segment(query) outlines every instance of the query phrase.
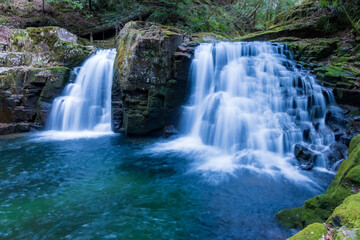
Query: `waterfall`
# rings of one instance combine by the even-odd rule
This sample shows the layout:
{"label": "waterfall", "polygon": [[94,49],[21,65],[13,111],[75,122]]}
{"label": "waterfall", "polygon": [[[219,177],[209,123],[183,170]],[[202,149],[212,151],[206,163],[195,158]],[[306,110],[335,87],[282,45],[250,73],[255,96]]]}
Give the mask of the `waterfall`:
{"label": "waterfall", "polygon": [[[190,100],[183,110],[182,118],[180,122],[180,131],[189,139],[198,139],[198,143],[215,147],[232,156],[230,161],[234,164],[261,169],[284,169],[293,164],[294,158],[294,148],[295,144],[301,144],[318,153],[315,166],[330,169],[329,163],[322,153],[335,141],[333,133],[325,124],[325,118],[327,106],[336,104],[332,92],[318,85],[314,76],[307,72],[292,60],[285,46],[277,43],[261,42],[242,42],[236,43],[223,42],[214,44],[201,44],[197,47],[192,64],[190,75],[192,85]],[[227,164],[224,157],[217,158],[201,168],[211,168],[216,165]],[[326,99],[322,92],[326,92]]]}
{"label": "waterfall", "polygon": [[111,93],[113,74],[113,66],[116,53],[115,49],[110,50],[99,50],[85,61],[83,66],[75,68],[71,75],[70,82],[65,88],[62,94],[54,100],[52,109],[49,116],[48,123],[48,129],[65,132],[76,131],[88,131],[107,132],[111,131]]}

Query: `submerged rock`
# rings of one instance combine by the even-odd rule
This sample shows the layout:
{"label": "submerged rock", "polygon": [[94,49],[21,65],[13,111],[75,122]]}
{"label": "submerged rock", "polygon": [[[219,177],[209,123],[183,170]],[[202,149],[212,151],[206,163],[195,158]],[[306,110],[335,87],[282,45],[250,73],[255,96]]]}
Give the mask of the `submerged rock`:
{"label": "submerged rock", "polygon": [[[184,100],[186,89],[188,74],[193,48],[187,38],[184,33],[177,29],[153,23],[145,22],[129,22],[122,30],[118,41],[117,54],[113,86],[113,107],[116,118],[114,125],[114,130],[119,131],[120,128],[124,128],[125,132],[130,135],[144,135],[157,130],[161,130],[164,126],[174,124],[179,117],[180,111],[180,107]],[[121,117],[119,117],[119,111],[122,111]],[[185,42],[189,42],[188,47]]]}

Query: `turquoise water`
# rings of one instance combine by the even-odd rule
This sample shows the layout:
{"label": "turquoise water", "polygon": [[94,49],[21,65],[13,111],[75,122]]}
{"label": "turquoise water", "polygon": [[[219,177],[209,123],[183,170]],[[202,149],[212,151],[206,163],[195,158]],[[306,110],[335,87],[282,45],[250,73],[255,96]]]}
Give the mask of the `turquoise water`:
{"label": "turquoise water", "polygon": [[143,138],[127,138],[120,135],[110,135],[101,137],[63,140],[51,140],[35,134],[0,137],[0,239],[7,239],[284,239],[295,233],[280,226],[274,218],[277,211],[283,208],[300,206],[308,198],[323,192],[334,175],[323,172],[301,172],[314,182],[295,181],[279,175],[272,176],[246,169],[238,168],[230,173],[194,169],[197,161],[201,161],[201,153],[188,151],[159,150],[159,144],[166,147],[173,139]]}

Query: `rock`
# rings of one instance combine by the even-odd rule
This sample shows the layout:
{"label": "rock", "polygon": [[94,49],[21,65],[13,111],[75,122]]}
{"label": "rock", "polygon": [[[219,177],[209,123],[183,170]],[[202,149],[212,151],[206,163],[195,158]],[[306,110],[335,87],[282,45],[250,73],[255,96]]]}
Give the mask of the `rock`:
{"label": "rock", "polygon": [[[148,22],[130,22],[121,30],[117,49],[118,51],[115,66],[115,71],[113,85],[113,102],[113,110],[116,120],[113,126],[114,130],[125,129],[126,134],[133,135],[144,135],[161,129],[167,125],[175,124],[180,114],[180,107],[184,100],[186,89],[188,73],[192,54],[184,42],[185,36],[183,32],[174,28]],[[120,108],[122,111],[122,117],[119,117]]]}
{"label": "rock", "polygon": [[[4,44],[2,45],[5,46],[9,43],[11,30],[7,27],[2,25],[0,25],[0,44]],[[4,49],[0,49],[1,50],[2,50]]]}
{"label": "rock", "polygon": [[71,67],[77,66],[78,65],[87,58],[92,49],[91,47],[88,47],[77,44],[77,36],[64,29],[57,27],[41,27],[39,28],[13,29],[10,33],[9,44],[7,48],[7,52],[19,52],[31,54],[31,65],[36,66],[44,66],[65,65]]}
{"label": "rock", "polygon": [[337,142],[336,143],[332,143],[323,153],[329,161],[330,165],[332,165],[341,160],[345,159],[347,155],[347,146],[341,143]]}
{"label": "rock", "polygon": [[31,124],[29,123],[17,123],[14,128],[15,132],[26,132],[30,131],[30,128]]}
{"label": "rock", "polygon": [[324,236],[328,231],[326,227],[323,224],[319,223],[314,223],[308,226],[304,229],[287,240],[318,240]]}
{"label": "rock", "polygon": [[307,147],[301,144],[296,144],[294,148],[294,154],[299,163],[301,168],[305,170],[311,170],[316,162],[317,157],[319,157],[319,154],[318,154]]}
{"label": "rock", "polygon": [[324,194],[315,197],[307,200],[303,206],[299,208],[287,209],[282,210],[276,214],[276,219],[282,223],[287,227],[292,228],[303,228],[308,225],[317,222],[325,222],[330,216],[333,210],[342,203],[345,198],[353,194],[353,189],[360,189],[360,134],[352,139],[348,151],[348,158],[342,162],[338,171],[335,177]]}
{"label": "rock", "polygon": [[0,135],[2,135],[14,133],[14,125],[12,124],[8,124],[0,123]]}
{"label": "rock", "polygon": [[359,229],[360,227],[360,193],[347,197],[342,203],[342,204],[335,208],[335,209],[327,221],[331,224],[338,227],[342,226],[346,226],[346,228],[355,228]]}
{"label": "rock", "polygon": [[170,137],[179,133],[177,129],[172,125],[169,125],[164,127],[163,137],[166,138]]}
{"label": "rock", "polygon": [[[360,233],[360,197],[360,193],[347,197],[339,206],[338,205],[327,220],[326,224],[315,223],[308,226],[295,235],[291,239],[319,239],[318,236],[314,236],[317,232],[324,233],[327,227],[328,231],[324,238],[320,238],[320,240],[335,239],[359,239]],[[324,224],[326,227],[325,229],[323,228]]]}
{"label": "rock", "polygon": [[77,44],[77,37],[73,34],[64,29],[57,27],[50,27],[19,29],[8,29],[0,26],[0,32],[5,34],[0,36],[0,41],[5,48],[0,49],[0,123],[3,124],[0,131],[0,134],[5,134],[28,131],[43,126],[46,120],[47,115],[50,110],[53,99],[59,95],[69,79],[70,70],[85,60],[93,49]]}

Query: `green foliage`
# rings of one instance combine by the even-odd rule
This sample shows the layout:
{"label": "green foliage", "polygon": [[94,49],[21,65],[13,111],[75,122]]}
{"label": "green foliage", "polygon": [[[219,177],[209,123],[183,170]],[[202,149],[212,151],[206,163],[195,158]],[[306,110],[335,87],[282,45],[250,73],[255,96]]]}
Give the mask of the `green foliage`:
{"label": "green foliage", "polygon": [[79,10],[83,9],[86,3],[86,1],[82,0],[46,0],[46,2],[53,4],[56,8],[61,9],[66,9]]}
{"label": "green foliage", "polygon": [[0,18],[0,25],[5,25],[7,21],[6,19]]}
{"label": "green foliage", "polygon": [[328,7],[330,4],[328,0],[320,0],[318,4],[319,7],[321,8]]}

